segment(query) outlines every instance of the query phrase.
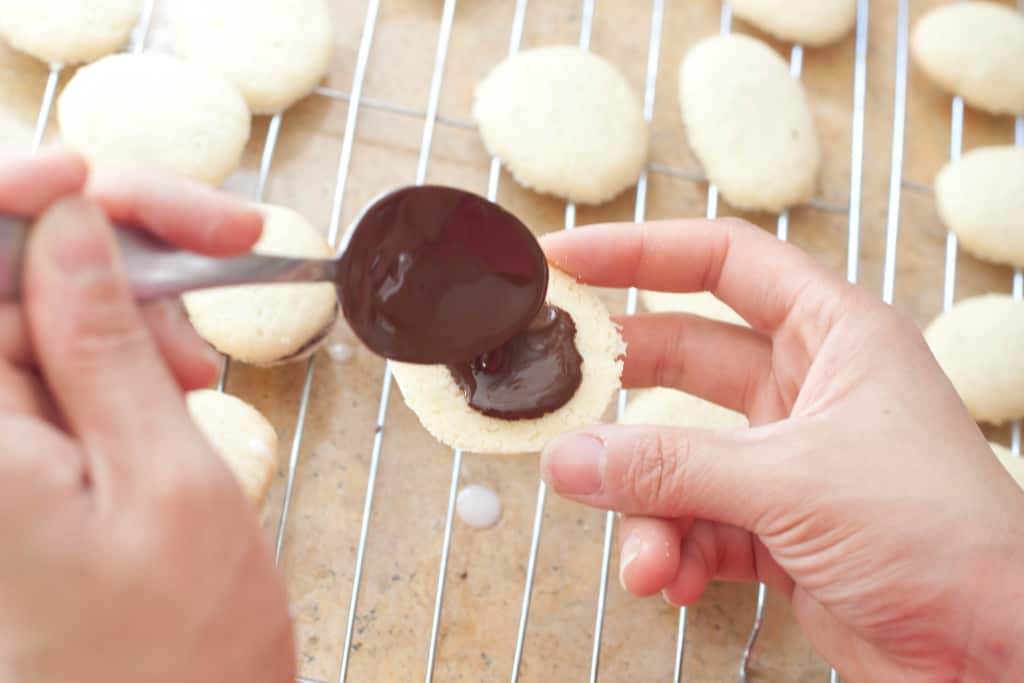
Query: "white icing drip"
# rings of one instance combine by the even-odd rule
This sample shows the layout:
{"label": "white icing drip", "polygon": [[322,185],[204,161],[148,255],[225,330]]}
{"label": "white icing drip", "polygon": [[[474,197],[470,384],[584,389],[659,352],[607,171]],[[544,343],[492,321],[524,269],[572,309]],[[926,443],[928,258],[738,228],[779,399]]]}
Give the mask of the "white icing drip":
{"label": "white icing drip", "polygon": [[351,361],[355,354],[355,350],[351,345],[343,343],[329,345],[326,350],[328,354],[333,361],[340,363],[345,363]]}
{"label": "white icing drip", "polygon": [[475,484],[464,487],[458,494],[456,504],[456,510],[461,520],[469,526],[479,529],[484,529],[492,527],[499,521],[502,511],[502,506],[497,494],[489,488]]}

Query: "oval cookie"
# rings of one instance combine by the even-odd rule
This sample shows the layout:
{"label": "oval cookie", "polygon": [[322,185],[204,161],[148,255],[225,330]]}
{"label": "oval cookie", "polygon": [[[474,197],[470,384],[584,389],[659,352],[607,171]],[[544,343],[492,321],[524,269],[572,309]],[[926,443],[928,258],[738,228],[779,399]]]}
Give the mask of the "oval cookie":
{"label": "oval cookie", "polygon": [[994,453],[1000,462],[1021,488],[1024,491],[1024,459],[1018,456],[1014,456],[1010,450],[1002,445],[989,442]]}
{"label": "oval cookie", "polygon": [[499,63],[476,88],[473,115],[487,151],[501,160],[519,183],[536,190],[588,205],[610,200],[636,182],[647,161],[648,136],[641,106],[622,74],[605,59],[576,47],[558,46],[523,51]]}
{"label": "oval cookie", "polygon": [[631,391],[625,411],[619,421],[621,424],[642,425],[659,425],[708,429],[728,429],[748,426],[747,418],[741,414],[675,389],[659,387],[650,389]]}
{"label": "oval cookie", "polygon": [[[337,316],[338,306],[334,286],[331,282],[305,284],[282,284],[228,287],[185,294],[184,301],[191,322],[201,336],[217,350],[233,359],[252,365],[266,366],[299,360],[316,351],[325,339]],[[322,258],[332,257],[333,251],[323,236],[298,213],[282,206],[262,205],[260,209],[264,216],[264,230],[253,251],[271,255]]]}
{"label": "oval cookie", "polygon": [[175,35],[174,46],[177,54],[223,72],[240,89],[255,114],[273,114],[286,108],[312,91],[327,72],[332,53],[331,25],[326,0],[291,0],[287,2],[253,2],[249,0],[176,0],[168,13]]}
{"label": "oval cookie", "polygon": [[925,337],[933,353],[975,419],[996,424],[1024,416],[1024,303],[1015,302],[1010,295],[990,294],[966,299],[956,304],[952,310],[937,317],[926,330]]}
{"label": "oval cookie", "polygon": [[982,259],[1015,266],[1024,266],[1024,148],[1007,145],[974,149],[955,161],[949,162],[937,176],[935,186],[937,209],[945,225],[958,235],[960,245]]}
{"label": "oval cookie", "polygon": [[710,319],[733,324],[746,326],[746,322],[730,307],[709,292],[683,293],[673,293],[642,290],[639,295],[646,310],[653,313],[678,312],[688,313]]}
{"label": "oval cookie", "polygon": [[224,460],[253,504],[259,507],[263,502],[277,467],[278,437],[272,425],[253,407],[240,399],[217,391],[205,389],[191,392],[186,396],[188,409],[193,420],[213,448]]}
{"label": "oval cookie", "polygon": [[79,151],[94,165],[149,166],[209,184],[219,184],[237,168],[250,133],[250,114],[244,100],[234,86],[223,77],[199,66],[170,56],[118,54],[106,57],[79,70],[65,88],[58,101],[58,118],[62,137],[67,144]]}
{"label": "oval cookie", "polygon": [[521,453],[539,451],[550,440],[563,432],[599,421],[615,391],[619,388],[624,348],[622,340],[605,307],[595,294],[563,273],[551,268],[547,302],[568,312],[576,326],[575,346],[582,358],[582,382],[573,397],[559,409],[538,418],[511,421],[487,416],[471,408],[446,366],[392,363],[393,373],[407,405],[414,411],[425,428],[440,441],[453,448],[483,453]]}
{"label": "oval cookie", "polygon": [[912,53],[916,62],[929,78],[946,91],[962,96],[967,103],[995,114],[1024,114],[1024,17],[1013,9],[992,2],[952,2],[932,10],[919,19],[914,28],[911,40]]}
{"label": "oval cookie", "polygon": [[802,85],[790,76],[788,64],[772,49],[760,41],[740,35],[705,38],[690,50],[680,68],[680,103],[690,145],[712,183],[716,184],[726,200],[736,208],[777,212],[810,199],[814,191],[821,158],[816,129]]}
{"label": "oval cookie", "polygon": [[117,50],[126,44],[140,16],[143,0],[3,0],[0,4],[0,36],[6,39],[13,47],[44,61],[58,64],[71,65],[94,60]]}
{"label": "oval cookie", "polygon": [[857,0],[731,0],[734,14],[781,40],[813,46],[824,45],[838,40],[848,33],[855,24]]}

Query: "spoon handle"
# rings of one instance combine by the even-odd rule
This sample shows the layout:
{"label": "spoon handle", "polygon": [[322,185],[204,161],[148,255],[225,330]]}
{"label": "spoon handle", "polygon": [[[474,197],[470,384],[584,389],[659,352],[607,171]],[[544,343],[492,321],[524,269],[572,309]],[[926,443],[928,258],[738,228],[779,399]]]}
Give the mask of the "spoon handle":
{"label": "spoon handle", "polygon": [[[334,281],[339,262],[332,259],[303,259],[267,256],[254,254],[224,259],[212,258],[176,249],[154,239],[142,231],[123,227],[115,227],[117,238],[127,276],[135,297],[141,301],[178,295],[189,291],[224,286],[269,283]],[[0,300],[17,300],[20,294],[21,270],[28,227],[28,219],[0,214]]]}

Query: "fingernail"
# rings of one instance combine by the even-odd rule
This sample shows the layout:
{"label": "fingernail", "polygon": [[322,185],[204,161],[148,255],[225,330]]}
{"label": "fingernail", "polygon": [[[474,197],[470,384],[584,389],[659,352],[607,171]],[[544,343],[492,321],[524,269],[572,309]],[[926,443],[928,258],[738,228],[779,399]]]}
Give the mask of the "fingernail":
{"label": "fingernail", "polygon": [[623,590],[628,591],[625,581],[625,572],[631,563],[640,555],[644,548],[644,543],[642,539],[632,534],[623,545],[621,553],[619,575],[619,580]]}
{"label": "fingernail", "polygon": [[681,606],[674,604],[669,598],[667,593],[667,589],[661,591],[661,596],[664,602],[670,606],[674,608],[678,608]]}
{"label": "fingernail", "polygon": [[47,212],[36,226],[46,241],[53,262],[65,275],[75,277],[97,273],[106,273],[113,269],[114,258],[112,241],[99,227],[104,219],[94,204],[79,198],[72,198],[61,201]]}
{"label": "fingernail", "polygon": [[216,252],[224,252],[232,254],[251,250],[262,234],[264,219],[263,214],[256,210],[247,210],[245,213],[241,213],[210,227],[208,235],[208,241],[214,244]]}
{"label": "fingernail", "polygon": [[545,481],[558,493],[568,495],[589,495],[599,492],[602,487],[602,467],[604,444],[601,440],[591,434],[578,434],[558,438],[545,449],[543,456],[543,472]]}

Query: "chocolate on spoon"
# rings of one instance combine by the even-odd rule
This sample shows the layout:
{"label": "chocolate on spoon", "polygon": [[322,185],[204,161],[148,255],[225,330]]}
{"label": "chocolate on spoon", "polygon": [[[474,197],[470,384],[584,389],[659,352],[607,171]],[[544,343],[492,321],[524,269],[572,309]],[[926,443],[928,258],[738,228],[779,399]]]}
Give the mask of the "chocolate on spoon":
{"label": "chocolate on spoon", "polygon": [[[128,277],[136,297],[143,301],[211,287],[271,283],[329,281],[335,283],[343,312],[355,333],[372,352],[397,361],[425,364],[451,364],[471,361],[525,331],[544,303],[548,276],[547,262],[534,236],[520,220],[497,205],[475,194],[443,186],[406,187],[378,198],[362,213],[349,233],[340,256],[334,259],[296,259],[253,254],[229,259],[216,259],[174,249],[141,231],[125,227],[116,228]],[[28,219],[0,214],[0,299],[18,297],[21,263]]]}

